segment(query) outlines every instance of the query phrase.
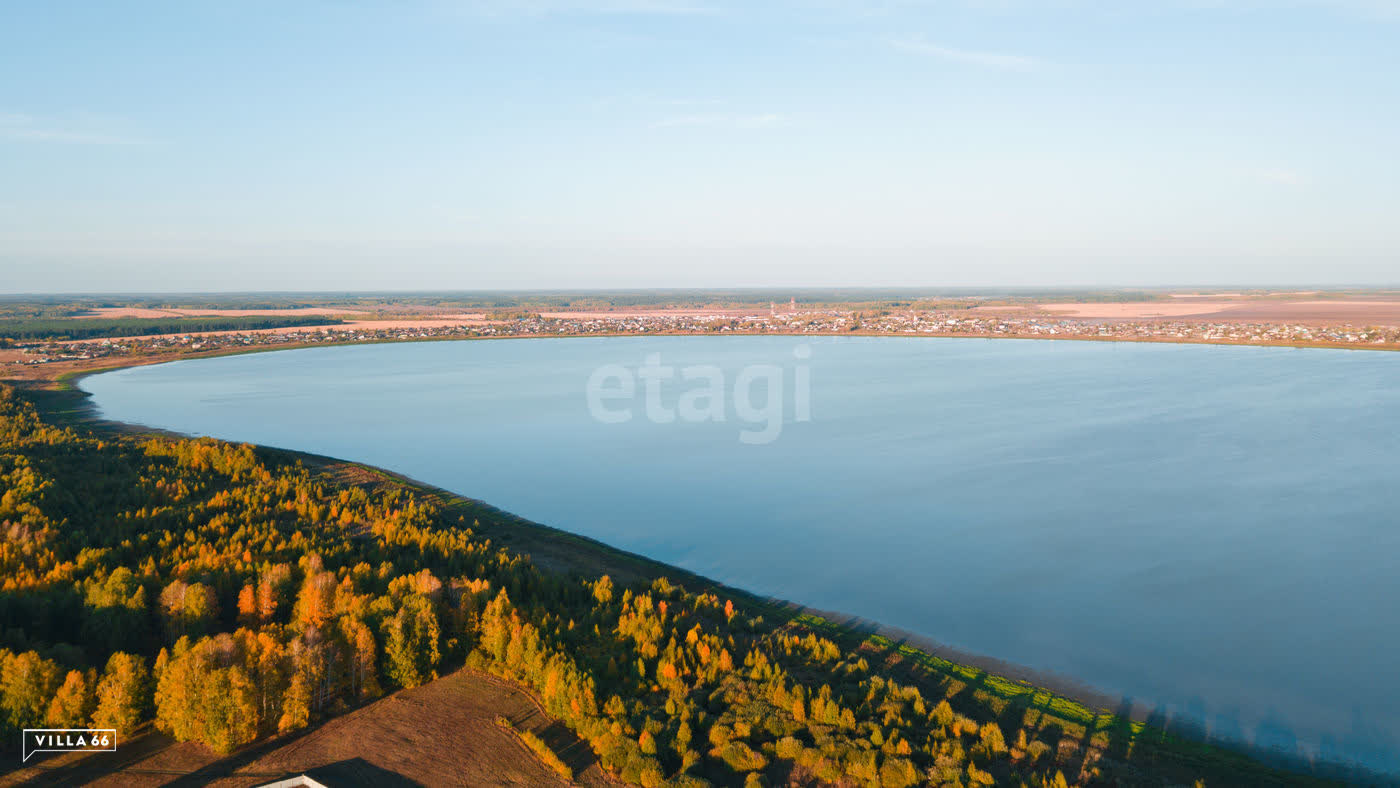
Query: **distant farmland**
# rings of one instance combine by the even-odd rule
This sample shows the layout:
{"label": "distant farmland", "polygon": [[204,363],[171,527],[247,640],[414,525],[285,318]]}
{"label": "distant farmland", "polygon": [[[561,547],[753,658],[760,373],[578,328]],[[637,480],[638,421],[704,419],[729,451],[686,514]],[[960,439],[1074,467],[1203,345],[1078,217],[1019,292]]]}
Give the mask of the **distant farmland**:
{"label": "distant farmland", "polygon": [[166,318],[71,319],[51,318],[28,319],[24,318],[0,320],[0,336],[17,341],[64,339],[69,340],[92,339],[218,331],[237,331],[307,326],[337,325],[343,323],[340,319],[321,316],[264,316],[255,316]]}

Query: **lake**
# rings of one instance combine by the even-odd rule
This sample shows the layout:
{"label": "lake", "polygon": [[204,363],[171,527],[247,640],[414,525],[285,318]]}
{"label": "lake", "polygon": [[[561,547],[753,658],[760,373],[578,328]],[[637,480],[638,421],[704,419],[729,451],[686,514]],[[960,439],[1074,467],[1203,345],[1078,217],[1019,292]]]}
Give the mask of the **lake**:
{"label": "lake", "polygon": [[631,337],[382,344],[262,353],[124,369],[82,380],[106,418],[188,433],[297,449],[370,463],[742,588],[882,622],[954,647],[1077,679],[1174,720],[1195,721],[1211,735],[1400,772],[1400,615],[1400,441],[1400,353],[1221,346],[927,338]]}

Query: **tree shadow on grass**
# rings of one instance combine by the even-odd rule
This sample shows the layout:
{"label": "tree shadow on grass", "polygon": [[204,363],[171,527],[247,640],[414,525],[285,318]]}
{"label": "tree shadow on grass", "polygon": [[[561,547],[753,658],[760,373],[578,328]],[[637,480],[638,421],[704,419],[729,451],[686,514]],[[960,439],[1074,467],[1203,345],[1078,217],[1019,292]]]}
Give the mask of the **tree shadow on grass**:
{"label": "tree shadow on grass", "polygon": [[550,720],[534,708],[527,713],[518,715],[508,720],[515,730],[532,732],[566,765],[576,774],[582,773],[598,761],[591,747],[562,721]]}
{"label": "tree shadow on grass", "polygon": [[57,753],[40,753],[31,757],[28,763],[20,763],[18,755],[0,773],[1,777],[13,770],[29,767],[40,769],[40,773],[18,784],[23,786],[68,785],[83,784],[104,775],[125,769],[175,745],[175,741],[166,734],[152,731],[121,742],[115,751],[95,753],[67,765],[50,768],[44,767],[44,762],[62,755]]}
{"label": "tree shadow on grass", "polygon": [[[265,739],[195,771],[165,784],[167,786],[202,786],[215,779],[230,776],[239,769],[257,760],[265,755],[300,739],[319,729],[325,721],[302,728],[294,732]],[[273,778],[256,783],[275,782]]]}
{"label": "tree shadow on grass", "polygon": [[555,721],[536,733],[555,754],[576,774],[583,772],[596,762],[596,758],[590,746],[563,723],[559,721]]}

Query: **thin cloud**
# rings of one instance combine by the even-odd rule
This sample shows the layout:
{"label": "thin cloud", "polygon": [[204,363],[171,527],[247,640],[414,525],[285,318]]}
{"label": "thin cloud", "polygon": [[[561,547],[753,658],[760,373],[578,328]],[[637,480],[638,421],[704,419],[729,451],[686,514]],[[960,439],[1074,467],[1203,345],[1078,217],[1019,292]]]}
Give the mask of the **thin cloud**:
{"label": "thin cloud", "polygon": [[651,128],[692,127],[708,127],[742,129],[755,129],[775,126],[781,122],[782,117],[775,113],[750,114],[708,113],[699,113],[668,117],[651,123]]}
{"label": "thin cloud", "polygon": [[1275,185],[1293,187],[1305,185],[1308,179],[1305,174],[1291,168],[1261,168],[1250,173],[1258,180]]}
{"label": "thin cloud", "polygon": [[530,16],[565,15],[649,15],[672,16],[706,15],[720,13],[720,7],[704,2],[692,2],[688,0],[524,0],[467,0],[458,7],[474,12],[491,16],[522,15]]}
{"label": "thin cloud", "polygon": [[672,106],[717,106],[725,103],[720,99],[675,98],[662,100],[662,103]]}
{"label": "thin cloud", "polygon": [[143,140],[103,132],[77,128],[50,120],[46,120],[19,113],[0,113],[0,139],[25,142],[41,142],[93,145],[124,145],[141,144]]}
{"label": "thin cloud", "polygon": [[1035,57],[1023,55],[981,50],[972,50],[949,47],[930,42],[920,36],[895,39],[891,42],[894,47],[903,51],[937,58],[953,62],[1001,70],[1028,71],[1039,69],[1045,65],[1045,61]]}
{"label": "thin cloud", "polygon": [[1215,0],[1211,3],[1204,0],[1195,0],[1185,4],[1192,7],[1215,8],[1251,11],[1268,11],[1293,8],[1317,8],[1372,17],[1400,18],[1400,0]]}
{"label": "thin cloud", "polygon": [[634,109],[646,112],[680,111],[687,109],[724,106],[725,100],[715,98],[683,97],[685,96],[669,97],[640,94],[603,96],[591,102],[591,106],[596,109]]}

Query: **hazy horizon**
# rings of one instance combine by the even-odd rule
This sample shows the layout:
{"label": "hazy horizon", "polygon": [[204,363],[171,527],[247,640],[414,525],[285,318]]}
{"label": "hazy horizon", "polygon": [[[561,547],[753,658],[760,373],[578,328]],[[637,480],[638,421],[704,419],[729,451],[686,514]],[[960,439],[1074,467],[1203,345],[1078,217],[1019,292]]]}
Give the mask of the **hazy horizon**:
{"label": "hazy horizon", "polygon": [[413,2],[188,4],[145,0],[127,4],[51,3],[10,8],[0,46],[0,293],[783,287],[916,287],[1389,286],[1400,268],[1400,158],[1393,155],[1400,132],[1400,4],[1391,0],[1272,0],[1162,3],[786,0],[748,5],[725,0],[417,0]]}
{"label": "hazy horizon", "polygon": [[749,296],[761,294],[784,297],[855,295],[904,297],[923,294],[932,297],[983,297],[1099,293],[1141,293],[1225,294],[1232,290],[1264,294],[1352,293],[1390,293],[1400,289],[1398,284],[1382,285],[1354,284],[1330,285],[1307,283],[1264,285],[1236,283],[1206,286],[1187,284],[1138,286],[1128,285],[969,285],[965,286],[925,285],[777,285],[717,287],[550,287],[343,289],[100,290],[0,291],[0,300],[15,301],[29,298],[92,299],[111,297],[130,299],[150,297],[275,297],[358,298],[376,296],[410,299],[417,297],[506,295],[535,296],[652,294],[661,295],[716,295]]}

